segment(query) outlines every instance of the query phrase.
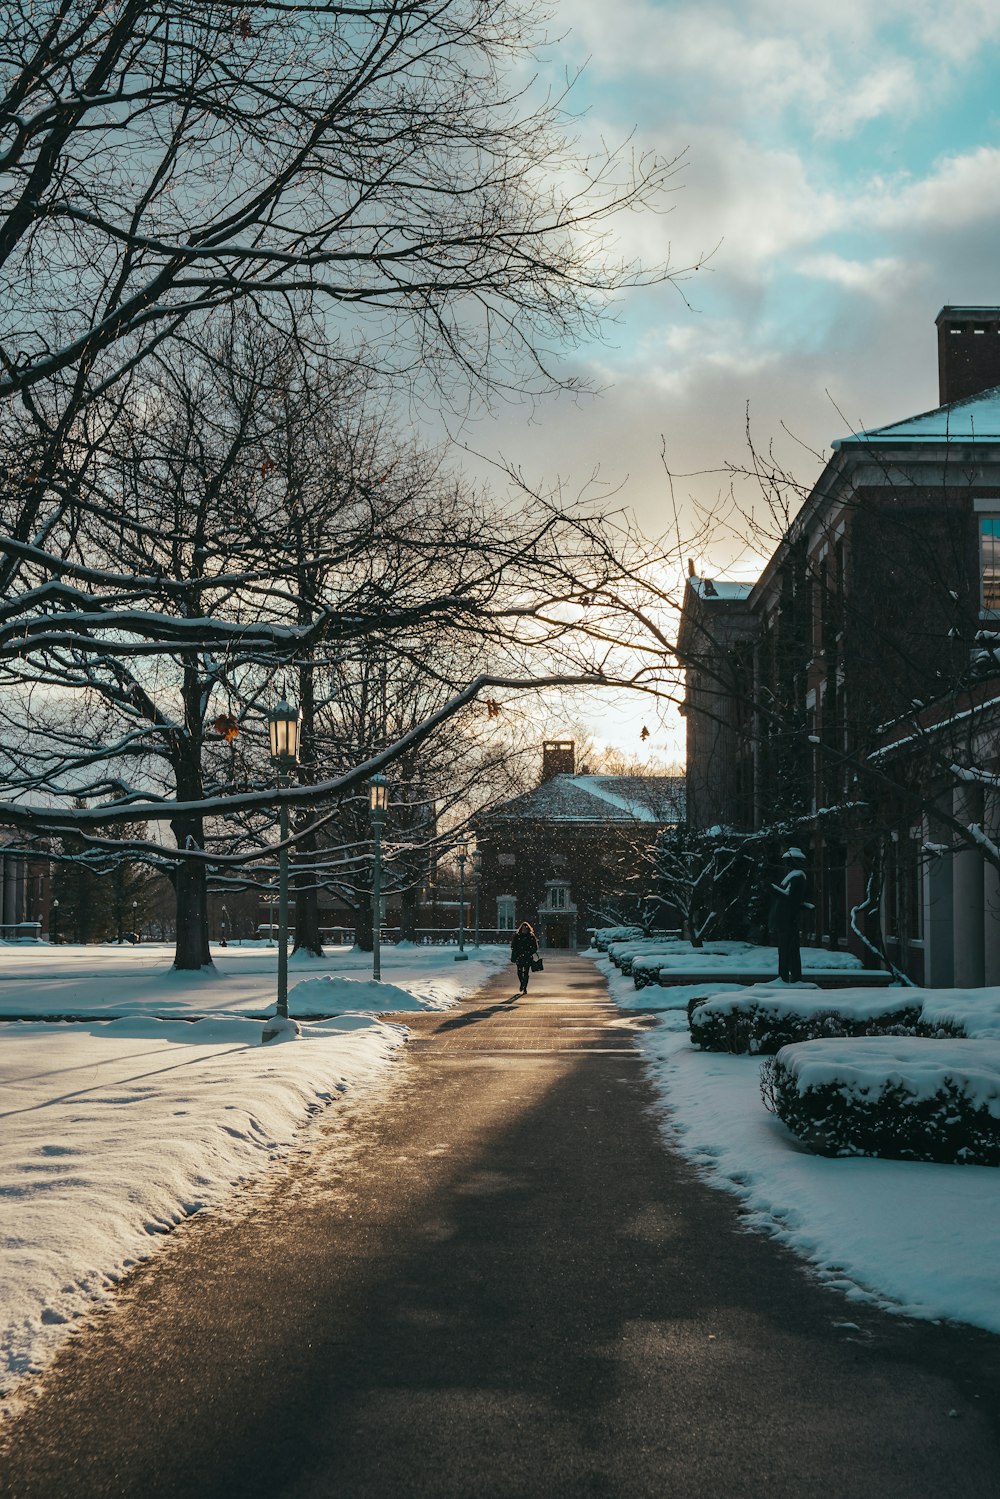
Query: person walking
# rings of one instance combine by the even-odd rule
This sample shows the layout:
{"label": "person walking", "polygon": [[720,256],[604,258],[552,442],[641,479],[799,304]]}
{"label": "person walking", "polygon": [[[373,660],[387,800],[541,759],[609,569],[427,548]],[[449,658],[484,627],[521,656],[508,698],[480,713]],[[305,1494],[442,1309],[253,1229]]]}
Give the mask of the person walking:
{"label": "person walking", "polygon": [[773,925],[777,942],[779,979],[790,984],[800,983],[802,979],[799,930],[800,911],[808,902],[808,884],[805,868],[805,854],[798,847],[790,847],[782,856],[787,871],[781,881],[771,887],[776,897],[773,914]]}
{"label": "person walking", "polygon": [[535,932],[528,922],[522,921],[518,927],[513,939],[511,949],[511,962],[516,965],[521,994],[526,994],[533,961],[539,950]]}

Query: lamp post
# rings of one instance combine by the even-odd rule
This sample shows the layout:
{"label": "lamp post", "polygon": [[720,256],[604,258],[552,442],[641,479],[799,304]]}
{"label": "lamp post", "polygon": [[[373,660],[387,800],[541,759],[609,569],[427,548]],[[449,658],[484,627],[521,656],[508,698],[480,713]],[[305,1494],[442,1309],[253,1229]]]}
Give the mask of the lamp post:
{"label": "lamp post", "polygon": [[388,797],[388,785],[385,776],[378,772],[369,781],[369,812],[374,840],[372,903],[373,981],[380,981],[381,878],[381,833],[387,817]]}
{"label": "lamp post", "polygon": [[473,855],[472,867],[475,896],[475,937],[474,946],[478,951],[480,944],[480,887],[482,868],[482,859],[478,848]]}
{"label": "lamp post", "polygon": [[225,903],[221,903],[220,918],[220,946],[228,946],[228,911]]}
{"label": "lamp post", "polygon": [[464,902],[465,898],[465,866],[468,853],[468,845],[464,841],[458,844],[457,853],[459,868],[459,916],[458,939],[459,950],[455,956],[455,961],[468,961],[468,956],[464,949],[464,936],[465,914]]}
{"label": "lamp post", "polygon": [[133,919],[132,923],[133,943],[136,944],[139,942],[138,917],[137,919],[138,902],[135,898],[132,903],[132,915]]}
{"label": "lamp post", "polygon": [[57,898],[51,901],[50,910],[50,940],[53,945],[57,944],[58,940],[58,923],[59,901]]}
{"label": "lamp post", "polygon": [[[268,715],[270,739],[270,758],[276,772],[279,791],[288,786],[290,774],[298,762],[298,748],[301,713],[283,698]],[[279,801],[279,881],[278,904],[279,911],[277,997],[276,1018],[288,1019],[287,983],[288,943],[288,811],[283,801]],[[279,1032],[265,1029],[264,1040],[269,1039]]]}

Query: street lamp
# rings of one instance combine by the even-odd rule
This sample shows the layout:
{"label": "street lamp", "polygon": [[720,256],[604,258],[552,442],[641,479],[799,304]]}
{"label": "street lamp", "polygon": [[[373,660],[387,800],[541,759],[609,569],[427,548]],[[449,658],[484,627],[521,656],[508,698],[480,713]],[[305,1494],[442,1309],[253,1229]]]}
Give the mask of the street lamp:
{"label": "street lamp", "polygon": [[228,929],[228,911],[225,903],[221,903],[220,918],[220,946],[228,946],[228,941],[227,935]]}
{"label": "street lamp", "polygon": [[381,879],[381,831],[386,822],[388,806],[388,785],[384,775],[377,773],[369,781],[369,814],[374,837],[374,850],[372,896],[373,976],[373,980],[380,982]]}
{"label": "street lamp", "polygon": [[137,944],[139,940],[138,921],[137,915],[138,903],[137,898],[132,901],[132,911],[133,921],[132,925],[133,937],[133,943]]}
{"label": "street lamp", "polygon": [[475,937],[474,946],[478,951],[480,944],[480,886],[482,870],[482,859],[478,848],[473,856],[472,867],[475,895]]}
{"label": "street lamp", "polygon": [[50,907],[50,940],[54,946],[58,940],[58,923],[59,899],[52,899]]}
{"label": "street lamp", "polygon": [[468,956],[464,949],[464,935],[465,913],[464,903],[465,897],[465,866],[468,855],[468,845],[465,841],[458,843],[457,850],[460,883],[459,888],[459,916],[458,939],[459,950],[455,956],[455,961],[468,961]]}
{"label": "street lamp", "polygon": [[[298,763],[298,752],[301,712],[282,698],[268,716],[270,740],[270,757],[276,773],[279,792],[289,784],[290,773]],[[279,893],[278,966],[276,1019],[288,1019],[287,982],[288,944],[288,812],[284,801],[279,800]],[[265,1028],[263,1035],[265,1041],[279,1034],[279,1030]]]}

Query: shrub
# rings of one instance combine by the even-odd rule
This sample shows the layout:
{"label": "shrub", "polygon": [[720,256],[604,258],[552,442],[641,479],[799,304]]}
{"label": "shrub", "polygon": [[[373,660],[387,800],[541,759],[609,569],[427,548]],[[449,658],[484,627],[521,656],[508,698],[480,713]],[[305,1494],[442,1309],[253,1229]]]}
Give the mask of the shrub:
{"label": "shrub", "polygon": [[618,926],[614,927],[593,929],[591,934],[592,938],[592,947],[606,953],[611,943],[639,939],[643,934],[641,927],[635,926]]}
{"label": "shrub", "polygon": [[658,984],[660,969],[667,960],[662,957],[638,954],[632,959],[631,970],[635,988],[639,989]]}
{"label": "shrub", "polygon": [[825,1156],[872,1156],[959,1164],[1000,1165],[1000,1119],[974,1093],[973,1085],[958,1072],[943,1075],[937,1089],[929,1096],[917,1095],[893,1063],[887,1077],[863,1085],[837,1078],[803,1084],[793,1071],[792,1058],[780,1054],[763,1062],[760,1086],[765,1107],[778,1116],[807,1149]]}
{"label": "shrub", "polygon": [[862,1015],[850,1013],[849,1002],[838,1008],[836,999],[824,1006],[804,1007],[798,1010],[764,999],[748,998],[739,1002],[695,999],[689,1004],[688,1021],[692,1041],[703,1049],[738,1054],[773,1054],[786,1045],[817,1039],[872,1036],[941,1036],[962,1034],[953,1028],[938,1025],[930,1026],[921,1020],[921,1006],[890,999],[881,1013]]}

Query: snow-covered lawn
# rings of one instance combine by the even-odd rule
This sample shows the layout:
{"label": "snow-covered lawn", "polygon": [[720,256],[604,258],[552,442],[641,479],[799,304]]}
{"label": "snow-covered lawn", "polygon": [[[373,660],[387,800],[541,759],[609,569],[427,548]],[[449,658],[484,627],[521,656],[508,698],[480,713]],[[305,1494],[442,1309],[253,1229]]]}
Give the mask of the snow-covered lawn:
{"label": "snow-covered lawn", "polygon": [[[875,1302],[914,1317],[955,1319],[1000,1333],[1000,1170],[990,1167],[947,1165],[862,1158],[828,1159],[807,1153],[780,1121],[764,1109],[760,1094],[760,1058],[701,1052],[691,1046],[683,1007],[663,1013],[660,1025],[640,1035],[650,1072],[665,1105],[664,1129],[674,1144],[704,1171],[707,1180],[740,1195],[748,1223],[777,1237],[813,1265],[822,1279],[854,1300]],[[984,995],[940,992],[940,1019],[975,1010],[982,1017],[992,1009],[992,990]],[[603,957],[595,959],[619,1005],[631,1009],[644,996]],[[694,985],[657,992],[661,1003],[684,1005]],[[928,1013],[936,991],[926,991]]]}
{"label": "snow-covered lawn", "polygon": [[[370,983],[370,957],[336,948],[326,960],[292,964],[289,1005],[293,1013],[331,1012],[336,1018],[303,1025],[299,1041],[261,1046],[261,1016],[274,1005],[275,949],[229,948],[218,953],[219,975],[172,976],[163,972],[171,956],[167,947],[128,948],[0,947],[0,986],[5,1014],[116,1014],[127,1018],[81,1023],[18,1020],[0,1026],[0,1392],[10,1393],[21,1376],[44,1365],[75,1318],[108,1294],[129,1266],[151,1254],[162,1234],[196,1210],[221,1204],[234,1185],[288,1152],[311,1117],[341,1096],[391,1085],[393,1061],[406,1029],[377,1020],[374,1011],[443,1008],[474,988],[510,957],[506,948],[484,949],[469,962],[455,963],[453,948],[387,949],[383,954],[383,985]],[[200,1021],[160,1017],[205,1015]]]}
{"label": "snow-covered lawn", "polygon": [[[135,947],[66,945],[0,944],[0,1017],[125,1015],[140,1012],[167,1017],[225,1013],[261,1016],[275,1004],[277,949],[264,943],[212,948],[216,972],[190,975],[171,972],[172,945],[145,943]],[[510,960],[507,946],[470,949],[475,955],[466,962],[454,962],[455,948],[404,945],[382,948],[382,982],[408,990],[426,1008],[445,1008]],[[290,1013],[313,1016],[342,1008],[328,991],[322,994],[329,1011],[317,1009],[315,989],[294,993],[300,981],[332,973],[363,982],[371,978],[372,956],[347,947],[330,947],[322,960],[295,954],[289,960]]]}

